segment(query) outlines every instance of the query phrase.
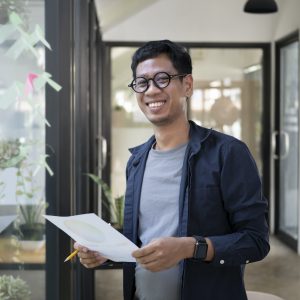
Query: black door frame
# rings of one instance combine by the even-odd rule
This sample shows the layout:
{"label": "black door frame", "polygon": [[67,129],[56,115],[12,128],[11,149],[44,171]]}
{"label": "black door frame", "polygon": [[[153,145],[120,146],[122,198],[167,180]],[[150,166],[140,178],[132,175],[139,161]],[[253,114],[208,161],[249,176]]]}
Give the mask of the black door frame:
{"label": "black door frame", "polygon": [[[98,85],[99,72],[97,67],[101,60],[98,47],[102,40],[101,36],[94,2],[90,0],[45,0],[45,35],[53,50],[46,52],[46,69],[61,86],[62,90],[58,93],[46,87],[46,117],[52,127],[46,129],[46,152],[49,156],[48,163],[54,172],[53,176],[46,175],[46,198],[48,203],[47,214],[62,216],[94,212],[97,208],[97,202],[95,198],[97,194],[96,188],[84,173],[97,173],[97,156],[98,109],[102,100]],[[67,263],[63,262],[65,258],[73,249],[73,243],[67,235],[47,222],[46,227],[46,299],[66,300],[94,299],[94,271],[83,268],[77,260]]]}
{"label": "black door frame", "polygon": [[[280,56],[280,52],[281,48],[299,40],[299,32],[295,31],[279,40],[275,42],[275,66],[276,70],[275,75],[275,113],[274,128],[275,132],[280,132],[280,96],[281,91],[280,88],[280,75],[281,69]],[[298,241],[294,239],[288,235],[284,232],[280,230],[279,226],[280,214],[280,159],[274,159],[274,181],[275,185],[274,189],[275,201],[275,235],[294,250],[297,251],[298,245]],[[274,148],[275,154],[279,155],[279,148],[275,149]],[[275,144],[280,145],[279,140],[277,139]]]}

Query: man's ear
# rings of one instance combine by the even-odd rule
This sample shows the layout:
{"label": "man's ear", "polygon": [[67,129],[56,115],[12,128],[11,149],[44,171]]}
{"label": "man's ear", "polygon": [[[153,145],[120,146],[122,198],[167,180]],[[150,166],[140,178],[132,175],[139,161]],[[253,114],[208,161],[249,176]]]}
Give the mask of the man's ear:
{"label": "man's ear", "polygon": [[185,87],[185,93],[186,97],[190,98],[192,96],[193,92],[193,78],[192,74],[187,75],[184,79]]}

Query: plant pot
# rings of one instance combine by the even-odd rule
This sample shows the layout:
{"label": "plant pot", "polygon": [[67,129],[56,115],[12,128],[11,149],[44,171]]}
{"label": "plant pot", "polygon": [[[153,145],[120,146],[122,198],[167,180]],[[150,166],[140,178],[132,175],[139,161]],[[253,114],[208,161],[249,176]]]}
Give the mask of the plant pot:
{"label": "plant pot", "polygon": [[20,242],[19,240],[20,246],[21,248],[26,251],[32,251],[41,249],[44,245],[45,244],[45,240],[36,241],[22,240]]}
{"label": "plant pot", "polygon": [[21,239],[25,241],[39,241],[44,240],[45,228],[45,224],[39,223],[28,224],[24,223],[26,224],[21,224],[19,227],[21,234]]}

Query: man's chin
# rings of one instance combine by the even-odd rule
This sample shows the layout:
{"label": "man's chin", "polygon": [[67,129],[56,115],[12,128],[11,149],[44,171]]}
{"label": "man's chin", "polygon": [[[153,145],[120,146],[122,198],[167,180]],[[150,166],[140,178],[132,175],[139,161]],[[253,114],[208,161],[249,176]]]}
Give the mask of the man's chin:
{"label": "man's chin", "polygon": [[152,125],[157,126],[157,127],[164,126],[170,123],[170,120],[167,118],[147,118]]}

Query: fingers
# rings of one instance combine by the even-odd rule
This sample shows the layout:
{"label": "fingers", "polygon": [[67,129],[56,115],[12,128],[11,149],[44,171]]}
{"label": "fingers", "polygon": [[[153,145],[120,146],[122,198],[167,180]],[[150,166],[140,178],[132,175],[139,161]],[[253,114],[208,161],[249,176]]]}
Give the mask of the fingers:
{"label": "fingers", "polygon": [[93,268],[101,265],[108,260],[99,254],[100,253],[95,252],[89,251],[86,253],[79,252],[78,255],[80,259],[81,264],[87,268]]}
{"label": "fingers", "polygon": [[88,252],[89,249],[81,245],[76,242],[75,241],[74,248],[80,251],[81,252]]}
{"label": "fingers", "polygon": [[142,248],[138,249],[133,252],[132,251],[132,256],[137,259],[147,256],[148,256],[154,253],[155,251],[155,247],[154,249],[153,245],[150,244]]}
{"label": "fingers", "polygon": [[154,261],[144,264],[140,264],[140,266],[147,270],[152,272],[156,272],[161,271],[166,269],[165,267],[160,264],[156,261]]}
{"label": "fingers", "polygon": [[161,238],[153,240],[146,246],[133,252],[132,255],[140,265],[146,269],[154,272],[169,268],[175,266],[180,260],[184,258],[182,245],[184,244],[182,238],[168,237],[164,237],[166,238]]}
{"label": "fingers", "polygon": [[104,263],[104,262],[108,260],[99,253],[95,251],[92,251],[85,247],[77,243],[75,243],[74,246],[75,249],[79,250],[77,254],[77,255],[79,258],[81,264],[87,268],[93,268],[98,266]]}
{"label": "fingers", "polygon": [[144,268],[152,271],[156,271],[156,267],[159,262],[160,255],[161,255],[160,251],[157,247],[156,243],[151,242],[151,243],[144,247],[134,251],[132,254],[133,257],[136,258],[137,263],[138,263]]}

